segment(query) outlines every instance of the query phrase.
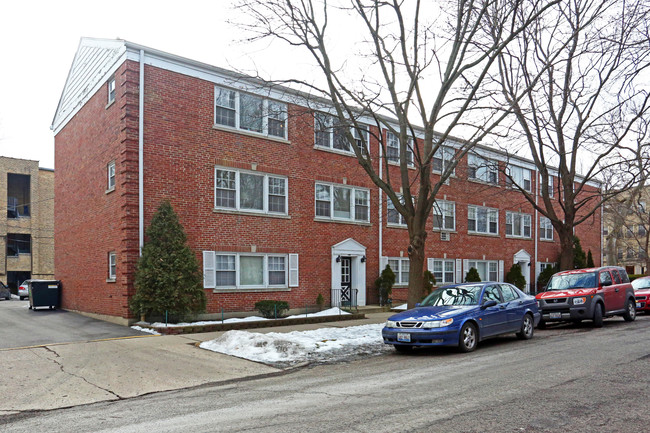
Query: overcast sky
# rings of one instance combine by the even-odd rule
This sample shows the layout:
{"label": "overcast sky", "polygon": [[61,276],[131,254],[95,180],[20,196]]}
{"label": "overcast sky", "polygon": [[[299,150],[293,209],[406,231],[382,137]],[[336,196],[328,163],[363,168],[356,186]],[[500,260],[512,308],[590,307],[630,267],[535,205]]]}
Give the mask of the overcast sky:
{"label": "overcast sky", "polygon": [[54,138],[50,127],[70,67],[81,37],[119,38],[213,65],[229,68],[252,68],[252,58],[263,73],[273,74],[273,68],[288,64],[280,59],[288,54],[285,49],[273,47],[262,49],[239,43],[240,33],[225,21],[233,15],[229,0],[155,0],[110,1],[37,0],[3,2],[0,29],[3,60],[0,70],[0,155],[39,161],[41,167],[54,168]]}

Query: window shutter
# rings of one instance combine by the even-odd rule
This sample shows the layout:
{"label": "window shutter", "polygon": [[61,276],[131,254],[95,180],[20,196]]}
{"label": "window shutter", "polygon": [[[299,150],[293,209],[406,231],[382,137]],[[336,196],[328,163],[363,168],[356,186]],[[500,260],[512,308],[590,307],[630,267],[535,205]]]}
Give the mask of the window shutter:
{"label": "window shutter", "polygon": [[504,280],[504,262],[503,260],[499,260],[498,265],[498,281],[503,282]]}
{"label": "window shutter", "polygon": [[433,273],[434,263],[434,259],[432,258],[428,258],[427,261],[427,269],[431,272]]}
{"label": "window shutter", "polygon": [[463,282],[465,278],[465,276],[469,270],[469,261],[468,259],[464,259],[463,262],[463,269],[461,273],[461,282]]}
{"label": "window shutter", "polygon": [[298,254],[289,254],[289,287],[298,287],[299,283],[299,261]]}
{"label": "window shutter", "polygon": [[203,284],[204,288],[216,288],[216,274],[215,251],[203,251]]}
{"label": "window shutter", "polygon": [[462,269],[462,260],[460,259],[456,259],[455,263],[456,271],[456,283],[461,283],[463,282]]}

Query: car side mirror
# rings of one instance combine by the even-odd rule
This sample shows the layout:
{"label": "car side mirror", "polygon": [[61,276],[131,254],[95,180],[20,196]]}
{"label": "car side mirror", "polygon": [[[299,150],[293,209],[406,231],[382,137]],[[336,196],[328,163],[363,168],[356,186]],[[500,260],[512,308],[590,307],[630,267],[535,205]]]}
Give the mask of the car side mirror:
{"label": "car side mirror", "polygon": [[497,305],[497,301],[493,300],[489,300],[485,302],[481,305],[482,310],[483,309],[484,309],[495,306]]}
{"label": "car side mirror", "polygon": [[421,306],[421,302],[420,304],[419,302],[415,304],[415,307],[420,307]]}

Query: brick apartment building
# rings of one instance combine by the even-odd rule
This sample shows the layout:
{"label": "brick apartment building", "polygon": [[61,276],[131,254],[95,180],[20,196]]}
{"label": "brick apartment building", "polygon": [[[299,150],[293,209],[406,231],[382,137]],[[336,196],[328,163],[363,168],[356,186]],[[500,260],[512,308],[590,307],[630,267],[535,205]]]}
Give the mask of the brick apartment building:
{"label": "brick apartment building", "polygon": [[31,278],[52,279],[54,274],[54,171],[50,169],[40,168],[37,161],[0,157],[0,195],[6,199],[0,202],[6,205],[5,209],[0,209],[2,216],[0,220],[0,279],[10,287],[13,293],[17,293],[16,288],[25,280]]}
{"label": "brick apartment building", "polygon": [[[325,112],[315,112],[299,103],[301,95],[285,88],[263,89],[253,81],[230,71],[124,41],[83,38],[78,48],[52,124],[55,135],[56,181],[55,237],[57,278],[63,280],[63,306],[123,323],[132,318],[126,302],[133,293],[134,272],[145,230],[161,200],[170,199],[187,233],[189,242],[203,268],[209,313],[251,311],[257,299],[286,299],[293,308],[315,304],[319,293],[333,306],[339,302],[341,289],[357,290],[359,306],[379,302],[374,282],[387,262],[397,273],[397,284],[392,297],[405,300],[408,275],[408,237],[405,224],[361,168],[348,146],[333,131],[322,126],[332,122]],[[494,149],[482,147],[461,162],[439,196],[439,205],[428,223],[427,261],[439,284],[461,281],[471,266],[477,268],[483,280],[502,280],[512,263],[520,263],[531,291],[542,267],[557,262],[560,245],[552,228],[506,181],[506,175],[484,163],[507,164],[519,184],[538,192],[538,174],[530,161],[510,158]],[[398,179],[393,137],[369,122],[368,130],[355,131],[369,139],[369,151],[376,165],[387,163]],[[591,224],[576,228],[584,249],[590,249],[598,262],[601,256],[600,215],[595,215]],[[434,161],[434,173],[447,163],[450,152],[442,152]],[[387,158],[381,157],[377,136],[382,133],[388,144]]]}

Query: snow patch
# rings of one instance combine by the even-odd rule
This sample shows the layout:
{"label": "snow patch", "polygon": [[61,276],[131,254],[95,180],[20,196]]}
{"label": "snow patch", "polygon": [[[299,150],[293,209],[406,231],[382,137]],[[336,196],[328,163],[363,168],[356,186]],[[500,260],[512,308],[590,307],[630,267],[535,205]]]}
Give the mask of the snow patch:
{"label": "snow patch", "polygon": [[155,335],[161,335],[153,329],[149,328],[145,328],[138,326],[131,326],[131,329]]}

